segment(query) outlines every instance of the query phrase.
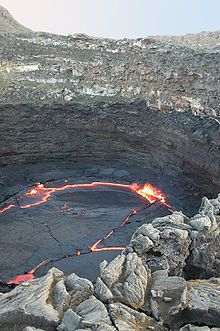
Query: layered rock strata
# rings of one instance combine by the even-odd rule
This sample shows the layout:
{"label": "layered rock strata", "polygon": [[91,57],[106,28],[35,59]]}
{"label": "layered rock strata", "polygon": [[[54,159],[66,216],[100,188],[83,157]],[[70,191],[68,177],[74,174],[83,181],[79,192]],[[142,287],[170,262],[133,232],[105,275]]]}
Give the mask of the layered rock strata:
{"label": "layered rock strata", "polygon": [[[148,169],[155,169],[158,173],[181,179],[184,182],[190,181],[201,187],[208,188],[213,192],[214,187],[220,187],[220,156],[219,152],[220,146],[220,127],[217,120],[194,116],[190,113],[164,112],[146,107],[145,102],[139,102],[106,104],[101,102],[94,102],[89,104],[84,102],[68,105],[55,105],[39,107],[25,105],[9,106],[0,107],[0,166],[12,164],[62,160],[83,161],[121,161],[126,165],[137,166]],[[206,190],[203,194],[207,194]]]}
{"label": "layered rock strata", "polygon": [[[219,31],[210,35],[210,39],[206,37],[197,37],[201,41],[196,43],[197,36],[186,36],[183,43],[178,43],[179,38],[167,39],[150,37],[146,38],[116,40],[101,38],[95,38],[84,35],[76,35],[62,36],[46,33],[0,34],[1,54],[0,74],[1,104],[17,104],[26,103],[38,105],[52,103],[61,104],[83,99],[94,100],[100,100],[107,103],[115,101],[120,102],[133,101],[134,99],[143,100],[147,107],[160,109],[162,111],[174,110],[180,112],[190,111],[194,114],[198,114],[219,117],[219,47],[218,43]],[[212,40],[207,48],[206,39]]]}

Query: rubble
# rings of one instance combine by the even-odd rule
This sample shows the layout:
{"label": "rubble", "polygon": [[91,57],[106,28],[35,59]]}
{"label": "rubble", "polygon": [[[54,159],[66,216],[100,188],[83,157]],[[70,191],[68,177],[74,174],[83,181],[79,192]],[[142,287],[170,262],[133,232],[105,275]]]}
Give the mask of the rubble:
{"label": "rubble", "polygon": [[[215,199],[210,200],[204,198],[198,214],[190,219],[186,218],[182,213],[175,212],[171,215],[155,220],[150,224],[144,224],[135,232],[128,248],[119,255],[109,264],[105,260],[100,266],[100,276],[97,280],[94,288],[91,282],[74,274],[66,276],[60,271],[54,268],[41,278],[30,281],[27,287],[21,284],[9,293],[2,294],[0,298],[0,330],[33,330],[37,329],[48,330],[70,331],[79,330],[119,331],[138,330],[170,330],[217,331],[220,327],[220,272],[209,262],[210,279],[201,279],[203,274],[198,274],[196,279],[194,279],[195,274],[187,274],[187,279],[183,278],[188,263],[192,264],[199,261],[193,259],[199,250],[201,266],[204,260],[210,261],[215,248],[215,258],[219,258],[218,244],[219,240],[219,196]],[[209,245],[209,230],[216,239],[210,251],[196,246],[196,240],[203,234],[203,243]],[[156,257],[151,253],[153,249],[157,252],[157,256],[167,263],[159,263],[155,272],[155,263],[149,262]],[[194,225],[194,220],[200,220],[204,218],[204,224],[211,224],[211,227]],[[143,240],[136,253],[136,242],[133,238],[138,238],[139,242]],[[153,243],[150,248],[145,238],[146,236]],[[169,256],[167,251],[164,247],[169,247]]]}

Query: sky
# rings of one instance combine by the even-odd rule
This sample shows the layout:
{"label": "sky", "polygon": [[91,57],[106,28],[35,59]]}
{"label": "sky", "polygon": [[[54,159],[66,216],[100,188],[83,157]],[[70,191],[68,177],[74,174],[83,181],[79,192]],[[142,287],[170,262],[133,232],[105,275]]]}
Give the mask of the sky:
{"label": "sky", "polygon": [[220,0],[0,0],[0,4],[9,10],[16,20],[35,31],[43,31],[61,34],[85,33],[92,36],[116,38],[130,38],[145,37],[149,35],[178,35],[203,31],[214,31],[220,29]]}

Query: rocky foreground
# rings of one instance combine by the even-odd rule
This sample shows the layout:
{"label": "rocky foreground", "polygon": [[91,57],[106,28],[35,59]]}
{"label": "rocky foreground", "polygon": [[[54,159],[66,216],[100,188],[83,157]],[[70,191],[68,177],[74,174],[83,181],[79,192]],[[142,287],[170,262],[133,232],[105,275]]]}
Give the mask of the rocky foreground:
{"label": "rocky foreground", "polygon": [[215,199],[210,200],[203,198],[199,213],[189,219],[180,212],[176,212],[163,218],[157,218],[150,224],[144,224],[135,232],[128,247],[110,263],[103,261],[100,266],[100,275],[97,279],[95,285],[86,279],[79,278],[76,274],[65,276],[60,270],[53,268],[43,277],[20,285],[8,293],[0,295],[0,327],[1,331],[16,330],[53,330],[64,331],[83,330],[92,331],[171,330],[194,330],[199,331],[220,330],[220,195]]}

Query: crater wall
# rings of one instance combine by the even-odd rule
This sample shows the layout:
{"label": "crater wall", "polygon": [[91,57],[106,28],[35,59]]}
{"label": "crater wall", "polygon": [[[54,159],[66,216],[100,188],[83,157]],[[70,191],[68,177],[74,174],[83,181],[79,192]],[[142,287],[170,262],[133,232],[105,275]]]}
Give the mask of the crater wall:
{"label": "crater wall", "polygon": [[96,103],[90,104],[74,103],[67,105],[55,105],[36,108],[30,105],[6,106],[0,108],[0,162],[1,166],[12,164],[17,164],[59,160],[84,161],[120,161],[126,164],[136,165],[146,168],[152,168],[167,175],[176,176],[193,181],[200,186],[220,186],[220,128],[217,120],[193,116],[190,112],[180,113],[173,111],[165,112],[155,109],[149,109],[144,102],[125,104],[112,104]]}

